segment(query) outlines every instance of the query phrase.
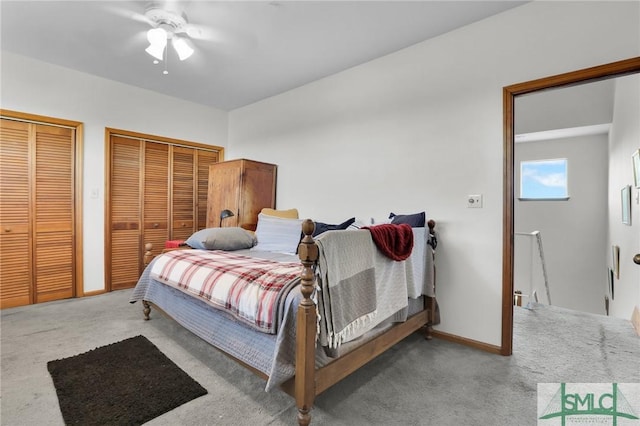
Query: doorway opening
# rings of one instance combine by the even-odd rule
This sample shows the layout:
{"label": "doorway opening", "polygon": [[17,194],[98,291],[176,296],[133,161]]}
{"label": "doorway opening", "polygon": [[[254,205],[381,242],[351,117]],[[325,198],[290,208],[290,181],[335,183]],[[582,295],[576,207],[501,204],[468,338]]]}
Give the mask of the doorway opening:
{"label": "doorway opening", "polygon": [[514,216],[515,182],[514,148],[515,136],[515,128],[514,109],[516,97],[536,92],[622,76],[636,73],[640,73],[640,56],[629,59],[575,71],[508,86],[503,88],[504,163],[503,242],[503,264],[502,317],[501,348],[499,352],[503,355],[511,355],[513,348],[513,311],[514,289]]}

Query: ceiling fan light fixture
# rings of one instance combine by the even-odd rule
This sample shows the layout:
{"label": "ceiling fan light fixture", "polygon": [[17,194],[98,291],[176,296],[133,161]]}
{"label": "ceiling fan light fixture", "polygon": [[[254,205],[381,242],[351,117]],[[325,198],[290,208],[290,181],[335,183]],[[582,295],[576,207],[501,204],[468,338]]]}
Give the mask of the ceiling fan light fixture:
{"label": "ceiling fan light fixture", "polygon": [[190,47],[188,43],[185,39],[174,36],[172,39],[172,44],[177,53],[180,60],[182,61],[187,59],[194,53],[194,49]]}
{"label": "ceiling fan light fixture", "polygon": [[163,47],[167,44],[168,35],[165,29],[157,27],[150,29],[147,33],[147,39],[151,45],[159,45]]}
{"label": "ceiling fan light fixture", "polygon": [[145,49],[147,53],[155,58],[160,61],[164,59],[163,58],[165,48],[162,46],[155,45],[151,45]]}
{"label": "ceiling fan light fixture", "polygon": [[[178,34],[186,34],[188,29],[190,28],[187,24],[187,19],[185,14],[180,12],[168,9],[164,9],[153,3],[145,14],[153,28],[147,31],[147,38],[150,44],[145,51],[156,59],[154,63],[164,60],[165,65],[168,58],[167,45],[170,39],[172,45],[178,56],[180,61],[184,61],[193,55],[194,49],[190,44],[188,38],[178,36]],[[165,66],[164,74],[169,74]]]}
{"label": "ceiling fan light fixture", "polygon": [[150,29],[147,33],[147,38],[150,44],[145,51],[149,54],[155,58],[159,60],[163,60],[164,51],[167,44],[167,33],[164,29],[160,28]]}

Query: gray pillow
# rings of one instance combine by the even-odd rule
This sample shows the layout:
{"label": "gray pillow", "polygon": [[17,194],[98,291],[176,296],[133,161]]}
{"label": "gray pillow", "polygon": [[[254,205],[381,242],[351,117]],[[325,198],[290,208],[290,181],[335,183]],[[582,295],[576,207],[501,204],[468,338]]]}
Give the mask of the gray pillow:
{"label": "gray pillow", "polygon": [[231,251],[252,248],[256,243],[256,239],[255,234],[240,227],[225,227],[223,228],[209,228],[203,229],[194,233],[186,240],[186,244],[195,249],[214,250],[220,250]]}
{"label": "gray pillow", "polygon": [[397,215],[392,212],[389,216],[389,219],[392,219],[391,224],[407,224],[413,227],[425,227],[426,213],[422,212],[413,214],[401,215]]}

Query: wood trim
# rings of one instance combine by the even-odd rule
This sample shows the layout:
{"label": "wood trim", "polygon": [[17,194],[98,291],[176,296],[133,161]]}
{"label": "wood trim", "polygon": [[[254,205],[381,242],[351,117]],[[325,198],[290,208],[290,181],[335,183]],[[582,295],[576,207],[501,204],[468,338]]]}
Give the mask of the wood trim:
{"label": "wood trim", "polygon": [[508,92],[515,96],[530,93],[537,91],[582,84],[636,73],[640,72],[640,57],[635,57],[624,60],[551,76],[512,85],[505,87]]}
{"label": "wood trim", "polygon": [[105,131],[110,135],[116,135],[150,142],[165,143],[175,146],[181,146],[193,148],[203,149],[211,151],[219,151],[220,161],[223,161],[224,147],[217,146],[183,140],[160,136],[140,133],[136,132],[119,129],[109,128],[105,128]]}
{"label": "wood trim", "polygon": [[[75,297],[84,297],[83,266],[84,262],[83,253],[83,199],[84,127],[82,122],[4,109],[0,109],[0,117],[15,120],[47,125],[64,127],[72,129],[74,134],[74,173],[73,177],[74,185],[74,208],[73,223],[74,235],[73,239],[74,261],[74,273],[75,285],[73,291]],[[29,152],[29,171],[30,187],[33,188],[33,170],[35,151]],[[35,303],[35,292],[31,290],[30,303]],[[29,236],[34,235],[33,220],[30,224]],[[33,193],[29,204],[33,206],[35,202]],[[31,246],[29,255],[33,258],[33,250]],[[35,271],[31,275],[35,278]]]}
{"label": "wood trim", "polygon": [[[36,149],[34,141],[36,137],[35,126],[29,126],[28,137],[29,142],[28,155],[28,169],[29,201],[29,208],[31,211],[35,210],[36,200],[36,195],[34,190],[36,178]],[[37,251],[34,247],[35,243],[34,243],[36,232],[36,219],[33,214],[29,214],[30,218],[28,226],[29,230],[29,240],[32,242],[29,245],[29,257],[31,260],[30,271],[31,279],[30,296],[29,304],[35,304],[37,300],[37,291],[36,287],[37,283],[36,265],[37,261],[36,255]]]}
{"label": "wood trim", "polygon": [[112,151],[111,144],[111,133],[109,128],[105,128],[104,150],[105,168],[105,177],[103,193],[104,195],[104,246],[104,292],[111,292],[111,277],[109,272],[112,269],[110,252],[109,248],[112,246],[111,229],[111,208],[110,201],[112,196],[111,193],[111,186],[112,166],[111,155]]}
{"label": "wood trim", "polygon": [[69,120],[52,117],[33,114],[10,110],[0,108],[0,116],[6,118],[17,120],[43,124],[67,127],[75,129],[81,128],[83,123],[76,121]]}
{"label": "wood trim", "polygon": [[99,295],[107,293],[107,291],[103,289],[101,290],[95,290],[88,292],[84,292],[83,295],[84,296],[86,297]]}
{"label": "wood trim", "polygon": [[470,339],[440,331],[434,330],[433,332],[433,336],[440,339],[477,349],[494,354],[501,354],[501,347]]}
{"label": "wood trim", "polygon": [[76,286],[75,291],[76,297],[85,297],[83,276],[84,266],[83,249],[84,251],[83,239],[83,185],[84,143],[84,128],[82,122],[76,126],[75,135],[75,165],[74,188],[75,193],[74,200],[75,206],[74,231],[74,235],[79,236],[74,239],[74,247],[76,259],[75,264],[75,274]]}
{"label": "wood trim", "polygon": [[513,244],[514,212],[514,104],[516,96],[554,88],[566,87],[601,80],[618,77],[631,74],[640,73],[640,57],[634,57],[628,59],[565,73],[503,87],[503,123],[504,145],[504,158],[503,245],[502,328],[500,354],[505,355],[512,355],[513,329],[513,261],[514,249]]}
{"label": "wood trim", "polygon": [[[512,354],[513,325],[512,327],[513,309],[512,303],[513,295],[513,278],[514,252],[513,248],[514,242],[514,144],[514,98],[505,87],[503,91],[503,103],[504,115],[503,124],[504,128],[503,187],[504,194],[503,213],[503,261],[502,272],[503,276],[502,297],[502,324],[500,353],[506,356]],[[509,318],[508,323],[504,318]],[[511,283],[505,286],[507,282]]]}

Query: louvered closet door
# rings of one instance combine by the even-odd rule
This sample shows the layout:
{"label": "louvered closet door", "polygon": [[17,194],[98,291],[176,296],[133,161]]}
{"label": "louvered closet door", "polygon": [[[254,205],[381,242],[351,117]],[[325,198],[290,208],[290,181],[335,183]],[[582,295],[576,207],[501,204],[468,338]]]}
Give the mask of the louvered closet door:
{"label": "louvered closet door", "polygon": [[197,150],[197,201],[197,230],[204,229],[207,225],[207,212],[208,190],[209,167],[210,165],[218,162],[219,156],[217,152]]}
{"label": "louvered closet door", "polygon": [[0,123],[0,308],[25,305],[32,303],[32,274],[31,261],[32,257],[29,218],[30,179],[29,174],[30,137],[29,133],[30,125],[26,123],[2,119]]}
{"label": "louvered closet door", "polygon": [[195,200],[196,196],[195,187],[195,150],[190,148],[177,147],[173,147],[172,164],[172,222],[171,239],[175,240],[179,239],[186,240],[195,230]]}
{"label": "louvered closet door", "polygon": [[165,241],[169,239],[169,193],[168,189],[169,175],[169,145],[160,143],[145,142],[144,157],[144,201],[143,220],[144,224],[143,239],[145,244],[152,243],[153,247],[152,252],[154,256],[158,254],[163,250]]}
{"label": "louvered closet door", "polygon": [[141,270],[142,256],[140,236],[141,204],[141,170],[142,148],[140,141],[116,136],[111,136],[111,177],[110,181],[111,233],[111,281],[110,286],[112,290],[128,288],[135,286]]}
{"label": "louvered closet door", "polygon": [[114,290],[134,287],[144,267],[143,256],[146,244],[152,244],[152,255],[157,255],[162,251],[167,240],[185,240],[196,230],[206,225],[206,212],[208,165],[218,160],[218,153],[185,146],[178,146],[167,141],[143,139],[140,134],[130,135],[110,133],[109,201],[110,229],[107,238],[109,244],[106,251],[107,261],[111,263],[107,270],[108,289]]}
{"label": "louvered closet door", "polygon": [[34,250],[36,302],[41,302],[73,297],[75,285],[74,260],[74,162],[73,129],[36,125],[35,175]]}

